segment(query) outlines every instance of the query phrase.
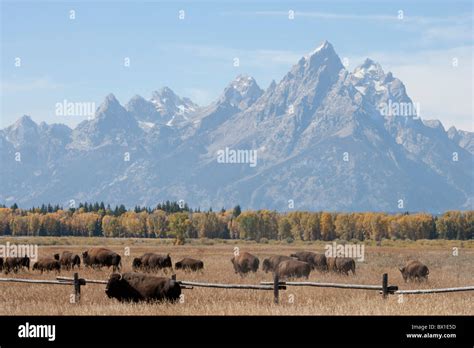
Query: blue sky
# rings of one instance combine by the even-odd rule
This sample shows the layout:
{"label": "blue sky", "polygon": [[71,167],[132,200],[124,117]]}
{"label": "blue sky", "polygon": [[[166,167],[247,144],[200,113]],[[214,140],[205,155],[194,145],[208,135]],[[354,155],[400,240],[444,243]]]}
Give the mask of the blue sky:
{"label": "blue sky", "polygon": [[[159,1],[137,2],[126,1],[74,2],[52,1],[1,1],[1,109],[0,128],[7,126],[24,114],[29,114],[36,121],[63,123],[73,126],[84,118],[54,115],[55,104],[64,100],[76,102],[95,102],[98,106],[107,94],[114,93],[123,105],[136,93],[149,98],[152,91],[167,85],[179,95],[189,97],[202,106],[217,98],[228,83],[239,74],[253,75],[261,87],[266,88],[272,79],[279,80],[299,58],[319,45],[325,39],[331,42],[341,58],[347,57],[350,71],[368,57],[381,63],[385,71],[391,71],[405,83],[409,96],[420,104],[422,119],[441,119],[446,128],[452,125],[472,132],[473,56],[472,1],[448,1],[268,1]],[[293,21],[288,18],[288,10],[296,11]],[[21,57],[21,67],[15,67],[15,57]],[[239,57],[240,67],[233,67],[234,57]],[[180,10],[185,10],[185,18],[181,21],[178,16]],[[125,57],[130,57],[130,67],[124,67]],[[76,19],[69,19],[70,10],[74,10]],[[399,9],[403,11],[403,20],[397,18]],[[459,62],[453,68],[453,58]]]}

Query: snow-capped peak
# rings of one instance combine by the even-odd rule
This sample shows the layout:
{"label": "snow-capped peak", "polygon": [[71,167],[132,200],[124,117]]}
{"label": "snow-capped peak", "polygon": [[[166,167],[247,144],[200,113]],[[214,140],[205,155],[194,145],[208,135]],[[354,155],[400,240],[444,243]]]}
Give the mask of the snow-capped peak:
{"label": "snow-capped peak", "polygon": [[380,64],[375,62],[369,58],[367,58],[364,62],[364,63],[355,68],[353,74],[356,78],[360,79],[369,78],[377,80],[382,80],[385,76],[383,69]]}
{"label": "snow-capped peak", "polygon": [[247,107],[254,103],[263,93],[263,90],[259,87],[254,78],[249,76],[243,75],[238,75],[226,88],[224,92],[219,101],[219,103],[227,103],[235,107],[242,109]]}
{"label": "snow-capped peak", "polygon": [[307,55],[306,58],[308,58],[316,54],[318,54],[327,51],[334,51],[334,49],[331,43],[326,40],[324,40],[321,44]]}
{"label": "snow-capped peak", "polygon": [[186,115],[191,113],[195,111],[197,107],[190,99],[186,98],[181,98],[174,93],[171,89],[167,87],[163,87],[158,91],[152,92],[152,97],[150,101],[155,105],[156,109],[162,116],[170,118],[177,114],[182,115]]}

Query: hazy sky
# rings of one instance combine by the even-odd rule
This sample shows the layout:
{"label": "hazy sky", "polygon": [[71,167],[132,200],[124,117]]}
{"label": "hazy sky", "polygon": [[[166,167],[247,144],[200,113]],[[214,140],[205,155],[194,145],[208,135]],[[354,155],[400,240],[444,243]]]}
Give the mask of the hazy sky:
{"label": "hazy sky", "polygon": [[[420,104],[421,117],[427,119],[439,118],[448,129],[451,125],[473,131],[473,9],[472,1],[315,1],[240,1],[152,1],[144,2],[118,1],[81,2],[47,1],[1,1],[1,109],[0,128],[7,126],[26,113],[36,121],[59,122],[73,126],[83,119],[75,116],[54,116],[55,104],[63,101],[100,103],[107,94],[114,93],[123,105],[136,93],[149,98],[152,91],[167,85],[179,95],[188,97],[203,106],[217,98],[228,83],[239,74],[253,75],[261,87],[266,88],[273,78],[278,82],[292,65],[326,39],[331,42],[342,60],[347,57],[350,71],[368,57],[381,63],[385,71],[390,71],[404,82],[410,97]],[[179,10],[185,10],[185,19],[179,19]],[[237,56],[241,65],[234,68],[233,61]],[[293,20],[288,18],[289,10],[296,12]],[[16,58],[21,58],[21,67],[15,67]],[[124,67],[124,60],[129,57],[130,67]],[[70,19],[71,10],[75,11],[75,19]],[[402,10],[404,19],[396,18]],[[455,58],[458,66],[452,66]]]}

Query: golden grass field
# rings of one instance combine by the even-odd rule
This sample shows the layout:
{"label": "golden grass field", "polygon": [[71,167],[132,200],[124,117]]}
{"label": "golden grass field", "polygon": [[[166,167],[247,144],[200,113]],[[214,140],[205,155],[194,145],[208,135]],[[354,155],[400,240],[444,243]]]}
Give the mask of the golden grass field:
{"label": "golden grass field", "polygon": [[[0,283],[0,315],[474,315],[474,292],[413,295],[404,295],[402,303],[398,295],[392,295],[384,300],[378,291],[336,289],[330,288],[290,287],[280,292],[280,304],[273,304],[273,291],[251,290],[235,290],[200,288],[184,291],[184,303],[151,303],[135,304],[123,303],[107,298],[104,292],[105,286],[90,284],[82,287],[82,295],[80,304],[71,304],[69,301],[73,286],[59,285],[43,285],[16,283]],[[321,274],[315,271],[310,274],[310,281],[362,284],[381,284],[382,274],[388,272],[390,285],[398,285],[400,289],[437,288],[474,285],[474,242],[434,241],[401,242],[386,240],[379,247],[369,243],[365,245],[365,260],[356,264],[356,275]],[[288,255],[296,250],[324,251],[325,242],[301,243],[272,242],[268,244],[240,241],[193,241],[182,246],[174,246],[171,241],[152,239],[116,239],[69,237],[56,238],[44,237],[30,238],[0,238],[0,243],[38,243],[40,256],[51,256],[58,251],[69,250],[79,254],[93,245],[108,247],[122,255],[123,271],[130,271],[132,258],[147,252],[170,253],[173,263],[186,256],[203,259],[205,268],[203,273],[186,273],[182,271],[175,271],[178,280],[227,283],[258,284],[262,281],[272,281],[272,274],[259,271],[244,278],[234,273],[230,260],[235,246],[258,256],[261,264],[264,258],[274,255]],[[410,258],[418,259],[426,264],[430,270],[429,280],[425,283],[404,283],[397,267]],[[80,267],[79,276],[83,278],[107,280],[112,271],[105,268],[101,271]],[[0,277],[47,279],[55,279],[55,273],[41,274],[31,271],[6,275],[2,273]],[[452,256],[452,247],[459,247],[459,256]],[[73,271],[62,271],[61,276],[72,276]],[[130,248],[130,257],[123,256],[126,247]]]}

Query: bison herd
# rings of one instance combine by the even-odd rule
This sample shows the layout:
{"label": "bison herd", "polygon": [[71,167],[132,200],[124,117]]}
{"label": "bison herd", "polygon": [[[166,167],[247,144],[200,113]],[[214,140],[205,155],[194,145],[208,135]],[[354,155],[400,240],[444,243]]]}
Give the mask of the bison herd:
{"label": "bison herd", "polygon": [[[351,258],[340,257],[330,258],[322,254],[311,252],[303,251],[292,254],[289,256],[279,255],[264,259],[262,265],[263,272],[272,272],[277,274],[280,279],[291,278],[308,278],[311,271],[316,270],[322,272],[326,272],[330,271],[348,275],[350,271],[355,275],[355,261]],[[259,259],[255,256],[247,252],[243,252],[231,259],[235,272],[243,275],[249,272],[257,272],[259,264]]]}
{"label": "bison herd", "polygon": [[[133,272],[120,274],[114,273],[110,276],[105,291],[108,297],[117,299],[121,301],[156,301],[167,300],[173,302],[179,299],[181,292],[180,284],[172,279],[154,276],[147,273],[161,271],[166,273],[174,268],[169,254],[163,255],[152,253],[146,253],[138,257],[134,258],[132,262]],[[354,259],[346,257],[327,257],[323,254],[305,251],[300,251],[287,256],[283,255],[272,256],[263,260],[262,269],[265,273],[272,272],[281,279],[300,278],[308,278],[313,269],[320,272],[333,272],[345,275],[356,274],[356,265]],[[82,253],[82,262],[85,267],[100,269],[104,267],[112,268],[113,272],[120,271],[122,267],[121,256],[112,250],[100,247],[94,247]],[[69,270],[81,267],[81,257],[69,251],[65,251],[60,254],[55,254],[51,257],[42,257],[33,264],[32,269],[41,273],[53,271],[59,273],[61,269]],[[232,257],[231,262],[236,273],[243,276],[251,272],[257,272],[261,263],[258,257],[247,252],[241,252]],[[405,282],[412,280],[422,281],[428,279],[429,271],[427,266],[418,261],[411,260],[403,267],[399,269]],[[30,269],[30,259],[25,256],[19,257],[0,258],[0,271],[16,273],[23,269]],[[174,264],[175,269],[179,269],[189,272],[195,272],[204,270],[204,263],[200,260],[186,257]]]}

